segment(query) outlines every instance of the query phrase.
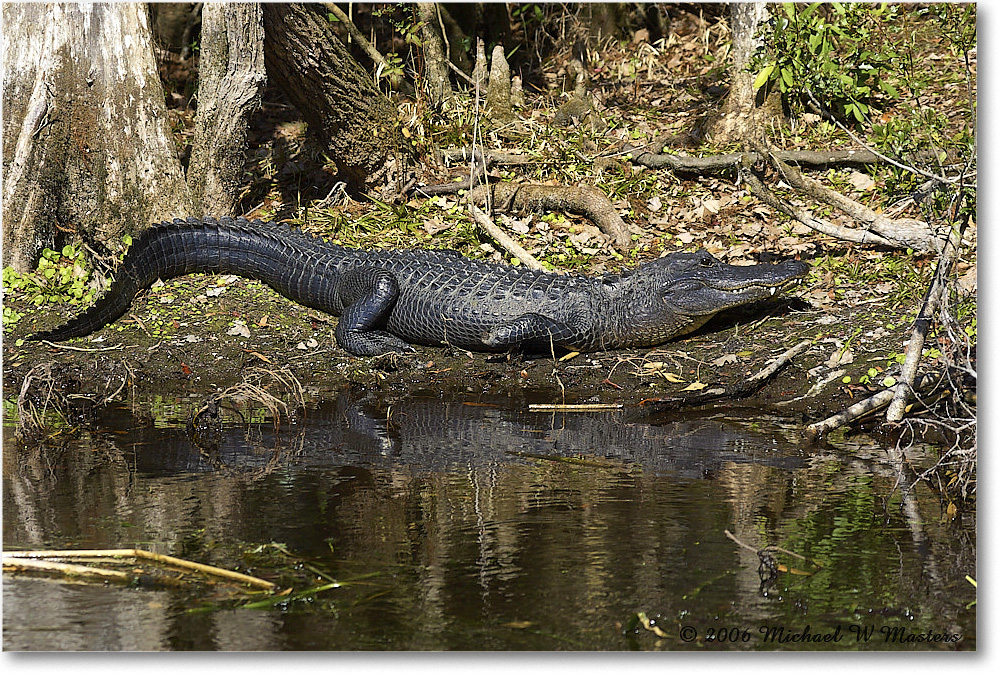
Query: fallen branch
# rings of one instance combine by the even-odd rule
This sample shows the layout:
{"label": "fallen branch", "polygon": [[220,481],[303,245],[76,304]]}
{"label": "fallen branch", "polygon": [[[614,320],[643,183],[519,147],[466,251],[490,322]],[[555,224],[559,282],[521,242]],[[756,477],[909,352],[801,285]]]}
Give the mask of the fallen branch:
{"label": "fallen branch", "polygon": [[906,390],[919,390],[927,387],[935,378],[928,374],[924,376],[912,386],[907,385],[901,382],[853,405],[846,409],[819,422],[808,425],[803,432],[804,437],[811,442],[835,429],[850,423],[889,404],[896,394],[897,389],[902,387]]}
{"label": "fallen branch", "polygon": [[[927,333],[940,305],[946,289],[946,279],[951,276],[951,271],[957,261],[960,245],[970,217],[966,214],[960,227],[951,229],[949,236],[937,262],[932,282],[923,301],[906,348],[905,357],[901,373],[901,381],[897,386],[893,398],[886,415],[886,421],[890,423],[897,422],[902,419],[910,387],[913,383]],[[964,199],[964,191],[960,190],[954,203],[952,213],[957,214]]]}
{"label": "fallen branch", "polygon": [[504,232],[484,213],[471,202],[468,208],[478,226],[503,248],[510,253],[529,269],[538,270],[544,270],[542,264]]}
{"label": "fallen branch", "polygon": [[[666,168],[676,172],[701,174],[736,170],[745,161],[752,164],[767,158],[756,152],[732,153],[702,157],[698,157],[659,152],[663,144],[655,144],[644,149],[640,146],[625,144],[624,151],[632,154],[632,162],[650,168],[659,169]],[[866,149],[840,151],[773,151],[783,161],[812,169],[823,170],[840,166],[863,166],[881,163],[879,157]]]}
{"label": "fallen branch", "polygon": [[624,407],[621,403],[598,403],[566,404],[549,404],[537,403],[528,405],[528,410],[532,412],[592,412],[597,411],[620,410]]}
{"label": "fallen branch", "polygon": [[943,242],[935,237],[926,223],[912,219],[891,219],[846,196],[828,188],[817,181],[803,175],[795,168],[781,159],[777,153],[771,153],[770,158],[772,163],[792,187],[815,199],[838,209],[880,236],[885,239],[894,242],[895,247],[925,251],[929,250],[938,251],[943,250]]}
{"label": "fallen branch", "polygon": [[115,351],[123,349],[125,345],[117,345],[108,347],[96,348],[85,348],[62,344],[52,342],[48,340],[41,340],[42,343],[47,345],[52,348],[64,350],[83,352],[91,353],[96,352]]}

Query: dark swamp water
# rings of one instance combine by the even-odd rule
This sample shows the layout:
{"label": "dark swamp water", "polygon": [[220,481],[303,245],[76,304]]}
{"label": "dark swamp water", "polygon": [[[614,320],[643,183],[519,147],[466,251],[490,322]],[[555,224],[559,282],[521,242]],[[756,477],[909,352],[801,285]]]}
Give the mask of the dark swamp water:
{"label": "dark swamp water", "polygon": [[[283,574],[266,562],[294,560],[294,572],[317,571],[311,586],[296,587],[286,601],[250,609],[203,591],[82,584],[6,574],[3,587],[4,650],[29,650],[973,650],[976,646],[976,592],[964,576],[976,576],[975,514],[947,515],[939,497],[923,482],[903,491],[881,448],[859,442],[812,448],[798,440],[796,426],[751,409],[721,409],[637,418],[630,412],[537,413],[505,399],[468,402],[418,398],[386,405],[348,395],[309,408],[277,429],[268,421],[211,425],[195,437],[186,428],[194,403],[159,402],[154,415],[135,415],[126,408],[106,408],[92,429],[63,444],[24,449],[6,427],[3,451],[3,535],[5,548],[141,548],[275,578]],[[759,555],[726,537],[727,530],[754,549],[773,544],[807,559],[774,552],[775,575],[762,574]],[[908,453],[914,468],[933,463],[932,449]]]}

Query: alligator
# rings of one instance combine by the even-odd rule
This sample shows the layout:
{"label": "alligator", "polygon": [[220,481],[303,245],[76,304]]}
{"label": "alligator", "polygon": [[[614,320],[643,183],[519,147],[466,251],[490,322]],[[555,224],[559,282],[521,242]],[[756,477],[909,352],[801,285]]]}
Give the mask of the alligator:
{"label": "alligator", "polygon": [[654,346],[697,329],[721,311],[772,296],[805,276],[810,266],[797,260],[741,267],[723,263],[704,250],[693,253],[672,253],[624,272],[597,277],[558,274],[466,258],[453,251],[411,250],[361,250],[345,248],[286,225],[243,219],[190,218],[158,223],[136,237],[107,291],[94,305],[61,326],[32,335],[30,339],[56,341],[89,335],[125,315],[136,295],[158,280],[199,272],[232,274],[262,281],[292,301],[340,317],[334,332],[338,345],[351,354],[365,356],[412,351],[412,344],[450,345],[468,350],[549,352],[555,348],[588,351]]}

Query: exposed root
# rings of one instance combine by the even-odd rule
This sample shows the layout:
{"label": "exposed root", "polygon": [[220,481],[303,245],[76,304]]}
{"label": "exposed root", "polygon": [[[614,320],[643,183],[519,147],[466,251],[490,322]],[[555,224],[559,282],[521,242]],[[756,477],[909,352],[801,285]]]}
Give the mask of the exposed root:
{"label": "exposed root", "polygon": [[805,209],[798,208],[771,192],[749,167],[742,167],[740,175],[743,180],[749,187],[754,195],[770,206],[816,231],[841,240],[864,244],[871,244],[895,247],[894,242],[871,231],[842,227],[822,218],[817,217]]}
{"label": "exposed root", "polygon": [[866,229],[891,242],[898,248],[911,248],[915,250],[934,251],[942,250],[944,242],[933,234],[926,223],[912,219],[892,219],[871,209],[860,203],[826,187],[817,181],[804,175],[791,165],[782,160],[777,154],[772,152],[769,157],[772,163],[791,186],[802,193],[842,211]]}
{"label": "exposed root", "polygon": [[[645,148],[628,144],[624,148],[625,152],[631,153],[633,162],[642,166],[657,169],[665,168],[680,173],[703,174],[737,170],[744,161],[754,163],[764,158],[757,153],[731,153],[701,157],[662,153],[663,142],[659,142]],[[787,163],[819,170],[823,170],[840,166],[862,166],[880,163],[880,159],[872,152],[860,149],[843,151],[784,151],[776,150],[772,154]]]}
{"label": "exposed root", "polygon": [[555,186],[532,183],[483,183],[490,162],[514,163],[517,156],[504,156],[498,160],[496,153],[484,156],[477,147],[470,152],[462,151],[461,155],[452,156],[471,159],[471,169],[468,178],[461,181],[415,188],[421,195],[428,196],[457,193],[461,190],[467,190],[469,201],[494,212],[513,213],[544,210],[566,212],[584,216],[611,238],[616,248],[627,251],[632,245],[631,232],[609,198],[598,189],[587,185],[565,186]]}
{"label": "exposed root", "polygon": [[584,216],[590,220],[603,232],[610,237],[617,248],[627,251],[632,245],[631,235],[627,226],[608,197],[598,189],[586,185],[570,186],[554,186],[526,183],[497,183],[478,186],[469,193],[470,200],[479,204],[492,203],[494,211],[507,212],[521,212],[543,210],[568,212]]}
{"label": "exposed root", "polygon": [[55,371],[51,363],[35,365],[24,377],[16,401],[18,417],[17,433],[26,442],[37,443],[55,434],[59,427],[73,427],[72,421],[118,398],[126,388],[135,386],[134,371],[123,359],[107,378],[103,395],[97,396],[74,393],[72,379]]}
{"label": "exposed root", "polygon": [[240,382],[209,398],[193,416],[189,424],[189,430],[196,435],[203,431],[209,419],[218,420],[220,408],[227,407],[233,410],[242,418],[238,408],[252,402],[265,408],[277,427],[283,415],[288,416],[288,406],[283,399],[267,390],[276,384],[281,391],[279,393],[293,398],[298,406],[305,406],[305,392],[300,382],[286,365],[276,370],[254,367],[247,370]]}

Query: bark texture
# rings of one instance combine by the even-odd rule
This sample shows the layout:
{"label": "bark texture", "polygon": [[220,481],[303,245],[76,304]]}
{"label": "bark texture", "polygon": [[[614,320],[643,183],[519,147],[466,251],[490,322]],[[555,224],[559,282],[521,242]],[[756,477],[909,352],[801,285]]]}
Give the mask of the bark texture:
{"label": "bark texture", "polygon": [[631,234],[627,226],[608,197],[598,189],[587,185],[565,186],[554,186],[525,183],[494,183],[489,185],[480,185],[469,192],[469,201],[491,205],[495,211],[504,212],[558,211],[582,215],[592,221],[598,228],[612,239],[614,246],[620,250],[628,250],[632,247]]}
{"label": "bark texture", "polygon": [[417,15],[421,23],[420,33],[423,44],[424,68],[425,85],[430,104],[436,109],[441,109],[444,104],[451,99],[454,93],[451,87],[444,40],[440,32],[437,3],[417,3]]}
{"label": "bark texture", "polygon": [[23,272],[33,267],[42,246],[54,246],[66,235],[81,235],[88,244],[117,250],[122,234],[138,232],[156,220],[189,215],[190,202],[176,148],[167,125],[163,93],[155,62],[147,11],[145,4],[35,4],[3,3],[3,219],[4,264]]}
{"label": "bark texture", "polygon": [[708,130],[716,143],[747,142],[752,145],[762,143],[767,112],[773,102],[765,99],[765,87],[758,92],[753,87],[754,74],[748,71],[748,67],[760,41],[756,35],[759,27],[769,16],[764,2],[741,2],[730,5],[730,23],[733,39],[730,72],[730,90],[719,116],[709,121]]}
{"label": "bark texture", "polygon": [[624,27],[627,23],[627,9],[625,3],[617,2],[610,3],[588,2],[580,6],[579,14],[585,39],[592,45],[599,45],[603,39],[620,37]]}
{"label": "bark texture", "polygon": [[265,34],[265,59],[268,75],[287,94],[308,124],[311,132],[330,150],[330,156],[352,193],[373,193],[380,199],[391,199],[400,193],[407,158],[395,110],[390,100],[377,89],[371,78],[351,56],[332,30],[324,17],[311,7],[298,4],[278,4],[265,3],[263,7]]}
{"label": "bark texture", "polygon": [[511,100],[511,80],[510,69],[505,57],[502,45],[496,45],[493,50],[486,97],[486,114],[495,122],[502,123],[513,119],[514,115]]}
{"label": "bark texture", "polygon": [[264,35],[261,6],[256,3],[208,3],[203,6],[198,105],[195,136],[188,175],[188,182],[197,215],[220,217],[234,214],[246,160],[247,132],[250,120],[259,109],[266,78],[264,63]]}

